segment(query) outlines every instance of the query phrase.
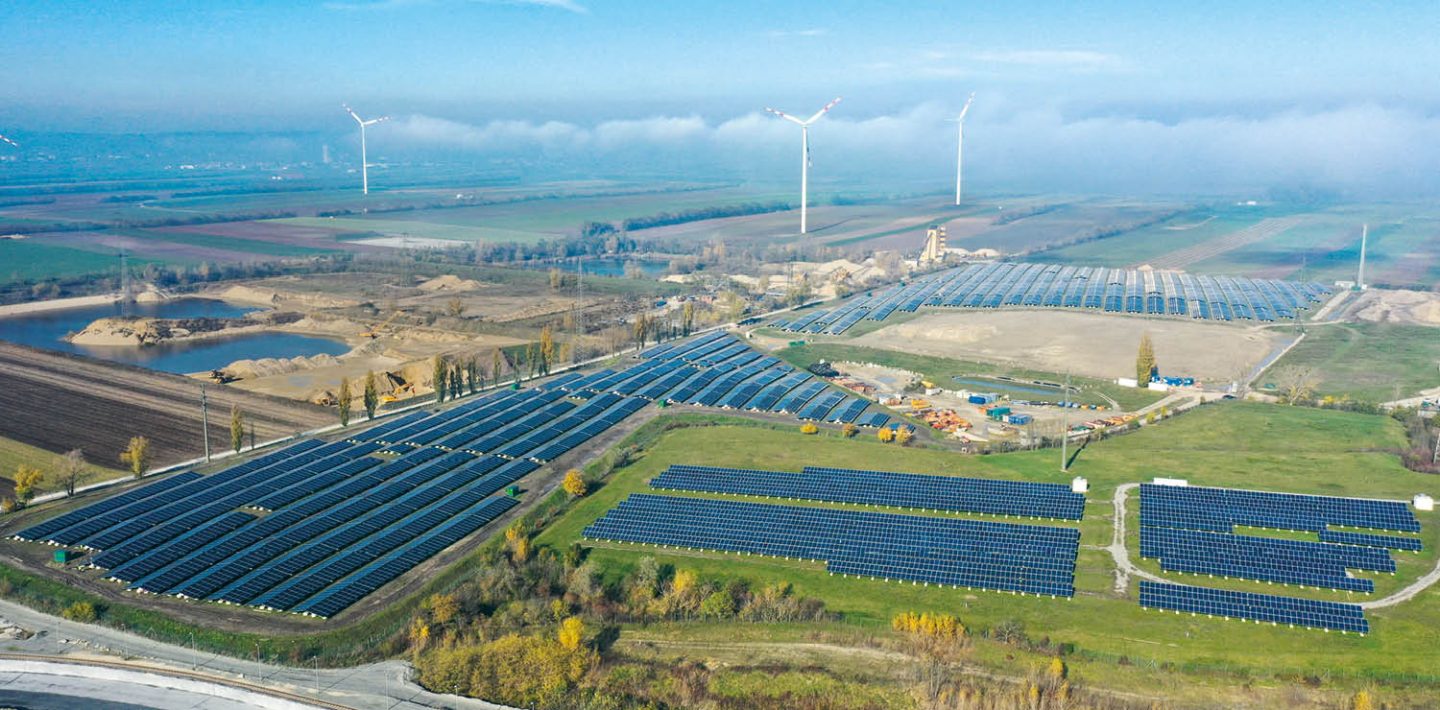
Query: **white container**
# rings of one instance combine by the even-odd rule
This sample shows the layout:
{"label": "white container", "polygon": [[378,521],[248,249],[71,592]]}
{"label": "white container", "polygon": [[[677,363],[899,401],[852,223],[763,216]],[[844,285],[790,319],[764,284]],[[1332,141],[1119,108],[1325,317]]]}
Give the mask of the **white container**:
{"label": "white container", "polygon": [[1417,511],[1434,511],[1434,499],[1430,496],[1426,494],[1416,494],[1413,498],[1412,502],[1414,507]]}
{"label": "white container", "polygon": [[1152,482],[1156,485],[1184,487],[1189,485],[1187,479],[1178,479],[1155,477]]}
{"label": "white container", "polygon": [[1077,476],[1072,480],[1071,487],[1072,492],[1082,494],[1088,492],[1088,481],[1086,478]]}

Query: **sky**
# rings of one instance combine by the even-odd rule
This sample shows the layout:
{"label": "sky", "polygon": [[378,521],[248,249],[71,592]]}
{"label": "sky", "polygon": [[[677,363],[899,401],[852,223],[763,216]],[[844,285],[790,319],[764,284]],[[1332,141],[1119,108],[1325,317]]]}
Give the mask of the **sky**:
{"label": "sky", "polygon": [[364,0],[99,3],[11,0],[1,5],[0,133],[12,136],[53,132],[334,132],[339,149],[349,148],[343,101],[365,115],[389,114],[393,120],[374,129],[375,149],[403,157],[408,151],[618,166],[638,171],[668,165],[725,175],[798,171],[798,130],[761,112],[767,106],[807,115],[838,95],[845,100],[812,131],[816,182],[873,179],[919,184],[954,160],[953,116],[971,90],[978,96],[966,127],[967,176],[1000,189],[1130,192],[1224,192],[1300,183],[1359,194],[1392,191],[1440,194],[1440,41],[1440,3],[1204,2],[979,3],[975,2],[642,2],[627,0]]}

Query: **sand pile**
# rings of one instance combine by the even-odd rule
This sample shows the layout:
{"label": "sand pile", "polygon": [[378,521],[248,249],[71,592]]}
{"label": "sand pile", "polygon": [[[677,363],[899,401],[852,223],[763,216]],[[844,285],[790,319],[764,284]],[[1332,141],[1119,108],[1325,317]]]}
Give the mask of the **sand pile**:
{"label": "sand pile", "polygon": [[313,356],[301,356],[286,359],[268,358],[238,360],[224,367],[223,371],[232,376],[242,379],[251,379],[324,367],[338,366],[340,362],[336,357],[328,354],[321,354]]}
{"label": "sand pile", "polygon": [[221,291],[216,295],[223,300],[272,306],[283,304],[298,305],[316,308],[339,308],[352,307],[359,304],[358,300],[330,296],[322,294],[287,291],[259,286],[235,285]]}
{"label": "sand pile", "polygon": [[416,287],[420,290],[430,292],[463,292],[477,290],[483,286],[480,282],[469,279],[462,279],[454,275],[443,275],[423,282]]}
{"label": "sand pile", "polygon": [[1352,317],[1360,321],[1383,323],[1392,323],[1440,326],[1440,293],[1395,289],[1378,289],[1372,288],[1363,293],[1352,311]]}

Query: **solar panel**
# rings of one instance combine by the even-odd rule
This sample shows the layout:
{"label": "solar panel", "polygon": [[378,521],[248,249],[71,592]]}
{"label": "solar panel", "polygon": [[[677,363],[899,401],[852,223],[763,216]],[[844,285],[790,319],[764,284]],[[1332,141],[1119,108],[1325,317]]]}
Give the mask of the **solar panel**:
{"label": "solar panel", "polygon": [[583,531],[584,538],[825,561],[830,572],[835,573],[1053,596],[1073,596],[1073,577],[1079,537],[1077,529],[740,502],[634,493]]}
{"label": "solar panel", "polygon": [[1142,608],[1167,610],[1218,617],[1247,620],[1276,625],[1298,626],[1365,634],[1370,630],[1360,605],[1221,590],[1140,580],[1140,604]]}

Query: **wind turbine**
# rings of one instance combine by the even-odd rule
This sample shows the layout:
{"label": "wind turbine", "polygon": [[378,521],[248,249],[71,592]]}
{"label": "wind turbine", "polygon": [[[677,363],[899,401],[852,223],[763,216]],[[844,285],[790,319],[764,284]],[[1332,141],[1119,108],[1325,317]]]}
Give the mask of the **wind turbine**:
{"label": "wind turbine", "polygon": [[973,91],[967,99],[957,118],[951,120],[957,123],[957,165],[956,180],[955,203],[958,207],[961,203],[963,163],[963,133],[964,121],[974,99]]}
{"label": "wind turbine", "polygon": [[366,148],[365,131],[366,127],[380,123],[389,120],[389,116],[383,116],[378,118],[367,120],[361,119],[347,104],[341,104],[349,114],[358,124],[360,128],[362,155],[362,190],[363,194],[368,195],[368,163],[366,155]]}
{"label": "wind turbine", "polygon": [[818,120],[834,106],[841,101],[841,97],[837,97],[808,119],[803,120],[774,109],[767,107],[766,111],[800,126],[802,130],[802,164],[801,235],[807,233],[808,183],[808,168],[810,164],[808,141],[808,127]]}
{"label": "wind turbine", "polygon": [[8,144],[14,147],[19,148],[19,144],[14,141],[3,135],[0,135],[0,141]]}

